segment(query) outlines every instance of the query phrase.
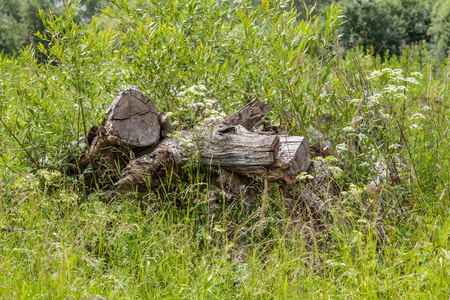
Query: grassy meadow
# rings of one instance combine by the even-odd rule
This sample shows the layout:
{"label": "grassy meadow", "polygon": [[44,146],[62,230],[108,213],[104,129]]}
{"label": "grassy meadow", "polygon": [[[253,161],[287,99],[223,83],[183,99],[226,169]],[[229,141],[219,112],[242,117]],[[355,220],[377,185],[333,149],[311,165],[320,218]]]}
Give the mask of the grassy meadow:
{"label": "grassy meadow", "polygon": [[[73,21],[79,11],[70,0],[63,17],[42,13],[47,30],[36,34],[32,44],[15,57],[0,56],[0,299],[292,299],[448,299],[450,291],[450,147],[449,60],[422,43],[404,47],[400,56],[377,56],[369,48],[344,48],[345,37],[335,32],[345,19],[338,6],[331,6],[325,15],[298,14],[280,1],[264,1],[256,8],[245,1],[181,0],[167,1],[115,0],[90,25],[80,25]],[[332,144],[336,159],[329,158],[335,175],[331,178],[341,191],[333,203],[328,203],[329,219],[319,228],[296,200],[284,197],[275,184],[271,186],[268,205],[262,217],[260,200],[248,208],[216,198],[209,184],[209,173],[193,158],[186,166],[190,178],[179,189],[166,189],[164,200],[151,193],[126,195],[110,203],[100,190],[88,192],[82,183],[85,174],[69,174],[64,163],[69,154],[67,144],[85,134],[93,125],[101,123],[104,111],[118,92],[129,85],[136,85],[155,102],[160,111],[174,112],[172,121],[191,119],[190,102],[214,103],[229,115],[251,99],[257,97],[272,104],[269,118],[287,134],[313,137],[310,129],[323,114],[329,114],[333,121],[320,129]],[[396,169],[395,178],[375,171],[381,163]],[[369,189],[369,183],[379,180],[377,189]],[[308,180],[299,180],[298,187],[309,185]]]}

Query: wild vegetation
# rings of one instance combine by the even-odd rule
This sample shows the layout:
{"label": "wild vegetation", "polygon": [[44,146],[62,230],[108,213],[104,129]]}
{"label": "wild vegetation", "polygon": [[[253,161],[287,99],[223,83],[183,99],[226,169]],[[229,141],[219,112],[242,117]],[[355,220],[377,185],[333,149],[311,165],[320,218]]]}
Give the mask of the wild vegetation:
{"label": "wild vegetation", "polygon": [[[135,299],[140,298],[272,298],[276,299],[297,298],[448,298],[450,281],[449,214],[450,146],[448,86],[449,72],[448,60],[428,49],[426,43],[404,46],[397,55],[380,57],[368,48],[353,47],[346,50],[338,30],[345,18],[337,5],[330,5],[323,15],[306,10],[301,17],[286,1],[264,1],[254,8],[250,2],[201,0],[137,1],[115,0],[88,26],[78,23],[79,9],[74,2],[66,3],[63,15],[41,12],[45,31],[36,32],[36,40],[15,57],[0,55],[0,296],[7,298]],[[208,173],[194,157],[187,166],[190,176],[180,189],[166,190],[163,199],[152,193],[125,195],[111,203],[99,188],[88,194],[82,181],[89,172],[74,175],[67,172],[68,143],[85,134],[90,127],[101,122],[104,111],[118,92],[128,85],[136,85],[157,104],[159,110],[169,112],[184,122],[197,122],[192,113],[192,103],[200,102],[218,107],[229,115],[255,96],[274,106],[268,117],[287,134],[313,137],[310,128],[319,128],[332,145],[335,156],[326,157],[339,193],[333,203],[327,203],[327,221],[319,229],[305,205],[287,197],[274,184],[270,187],[268,206],[263,208],[259,200],[247,209],[240,203],[228,203],[213,193],[208,184]],[[298,177],[298,187],[310,185],[307,174]],[[319,122],[327,113],[331,122]],[[380,183],[374,188],[370,186],[371,181]]]}

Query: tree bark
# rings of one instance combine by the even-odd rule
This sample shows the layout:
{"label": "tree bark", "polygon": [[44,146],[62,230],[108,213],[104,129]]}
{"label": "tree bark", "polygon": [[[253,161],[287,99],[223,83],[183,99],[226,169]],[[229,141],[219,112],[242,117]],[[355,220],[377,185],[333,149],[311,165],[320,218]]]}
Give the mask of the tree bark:
{"label": "tree bark", "polygon": [[122,172],[122,178],[114,184],[118,191],[123,190],[144,192],[151,190],[158,192],[163,187],[167,188],[169,184],[176,184],[179,180],[180,169],[186,156],[186,149],[180,146],[174,138],[166,138],[150,153],[144,155],[128,164]]}

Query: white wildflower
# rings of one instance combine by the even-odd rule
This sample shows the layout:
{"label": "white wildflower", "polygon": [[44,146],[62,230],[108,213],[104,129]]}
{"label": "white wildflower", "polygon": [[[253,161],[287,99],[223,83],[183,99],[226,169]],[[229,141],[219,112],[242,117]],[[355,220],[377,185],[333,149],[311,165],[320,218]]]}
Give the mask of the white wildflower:
{"label": "white wildflower", "polygon": [[319,98],[324,99],[322,98],[326,98],[330,95],[325,92],[322,92],[319,96]]}
{"label": "white wildflower", "polygon": [[409,78],[405,78],[405,81],[413,84],[419,84],[419,82],[413,77],[407,77]]}
{"label": "white wildflower", "polygon": [[341,144],[336,145],[336,149],[338,153],[342,152],[347,150],[347,145],[343,143]]}
{"label": "white wildflower", "polygon": [[360,164],[361,165],[359,166],[365,168],[363,167],[368,167],[371,165],[367,162],[364,162]]}
{"label": "white wildflower", "polygon": [[423,107],[423,110],[427,111],[432,109],[430,108],[432,107],[430,107],[426,105]]}
{"label": "white wildflower", "polygon": [[50,171],[43,169],[41,169],[36,172],[46,181],[51,181],[60,177],[61,175],[62,174],[58,171]]}
{"label": "white wildflower", "polygon": [[381,94],[378,93],[368,97],[368,104],[371,105],[377,105],[379,102],[380,97],[381,99]]}
{"label": "white wildflower", "polygon": [[213,231],[219,232],[222,233],[226,231],[225,229],[220,227],[221,226],[215,225],[215,228],[214,226]]}
{"label": "white wildflower", "polygon": [[393,76],[402,76],[403,74],[403,70],[399,69],[393,69],[395,70],[390,70],[390,74]]}
{"label": "white wildflower", "polygon": [[345,127],[342,129],[343,132],[348,133],[354,132],[355,130],[353,127],[349,126]]}
{"label": "white wildflower", "polygon": [[331,164],[337,162],[337,161],[336,157],[335,157],[331,155],[326,157],[325,157],[324,161],[329,164]]}
{"label": "white wildflower", "polygon": [[206,104],[209,106],[213,105],[215,102],[213,99],[205,99],[204,102]]}
{"label": "white wildflower", "polygon": [[420,126],[416,124],[412,124],[410,127],[410,129],[414,130],[415,129],[420,129]]}
{"label": "white wildflower", "polygon": [[356,196],[356,197],[360,197],[364,190],[360,187],[353,184],[350,184],[349,191],[350,194]]}
{"label": "white wildflower", "polygon": [[195,108],[201,108],[205,107],[205,104],[201,102],[196,102],[198,103],[194,103],[193,106]]}
{"label": "white wildflower", "polygon": [[296,179],[298,181],[303,181],[315,179],[314,178],[312,175],[305,172],[303,172],[297,176]]}
{"label": "white wildflower", "polygon": [[343,172],[343,170],[338,167],[333,166],[329,166],[328,169],[333,175],[333,176],[338,177],[342,176]]}
{"label": "white wildflower", "polygon": [[383,90],[384,92],[389,93],[395,93],[407,91],[407,88],[404,86],[400,85],[396,85],[388,84]]}
{"label": "white wildflower", "polygon": [[419,72],[414,72],[410,74],[412,75],[410,76],[416,76],[422,78],[423,75]]}
{"label": "white wildflower", "polygon": [[220,120],[224,117],[217,115],[213,115],[209,117],[204,119],[204,123],[206,124],[211,122],[215,122]]}
{"label": "white wildflower", "polygon": [[425,116],[423,114],[419,113],[415,113],[412,117],[413,119],[417,119],[420,118],[425,119]]}
{"label": "white wildflower", "polygon": [[388,147],[390,149],[397,149],[401,147],[401,145],[399,144],[393,144]]}
{"label": "white wildflower", "polygon": [[164,121],[168,121],[166,120],[171,117],[173,114],[173,112],[169,112],[165,113],[162,117],[163,122]]}
{"label": "white wildflower", "polygon": [[374,79],[372,78],[380,77],[382,74],[382,72],[378,71],[374,71],[369,75],[369,79]]}
{"label": "white wildflower", "polygon": [[390,115],[382,111],[378,112],[380,113],[380,117],[385,119],[389,119],[390,117]]}
{"label": "white wildflower", "polygon": [[362,133],[358,133],[357,135],[360,140],[361,141],[366,140],[368,138],[367,135],[366,135]]}

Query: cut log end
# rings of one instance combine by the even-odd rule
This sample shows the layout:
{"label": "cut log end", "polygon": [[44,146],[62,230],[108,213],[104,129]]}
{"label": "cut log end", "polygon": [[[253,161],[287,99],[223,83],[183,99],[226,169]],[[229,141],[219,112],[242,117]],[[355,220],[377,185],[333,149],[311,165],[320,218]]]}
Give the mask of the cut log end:
{"label": "cut log end", "polygon": [[159,141],[161,129],[158,112],[155,104],[149,98],[142,94],[138,87],[130,86],[118,94],[106,111],[106,118],[103,124],[109,135],[117,137],[125,143],[137,147],[146,147],[154,145]]}

